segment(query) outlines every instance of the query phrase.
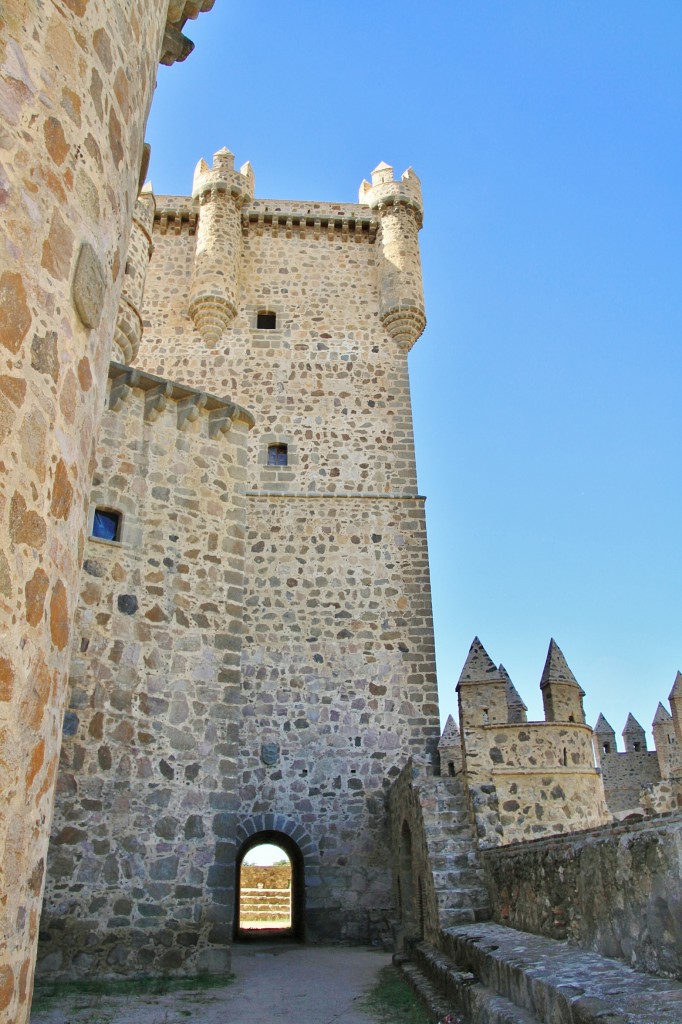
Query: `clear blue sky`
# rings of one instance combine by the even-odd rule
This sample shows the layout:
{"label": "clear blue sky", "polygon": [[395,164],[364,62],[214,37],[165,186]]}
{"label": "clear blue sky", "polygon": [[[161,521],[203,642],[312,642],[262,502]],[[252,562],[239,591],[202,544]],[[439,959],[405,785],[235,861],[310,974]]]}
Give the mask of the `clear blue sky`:
{"label": "clear blue sky", "polygon": [[648,729],[659,699],[665,699],[682,664],[681,428],[682,408],[682,4],[677,0],[455,0],[421,3],[217,0],[215,9],[184,29],[198,47],[185,64],[162,70],[147,135],[152,145],[151,177],[157,193],[190,193],[194,163],[225,145],[254,166],[258,197],[356,201],[359,182],[383,159],[401,172],[412,164],[423,181],[425,213],[421,242],[429,325],[410,357],[420,486],[426,496],[442,711],[455,709],[454,688],[473,636],[477,633],[495,661],[503,661],[534,717],[541,717],[539,681],[550,636],[554,636],[585,691],[589,723],[602,711],[620,735],[628,710]]}

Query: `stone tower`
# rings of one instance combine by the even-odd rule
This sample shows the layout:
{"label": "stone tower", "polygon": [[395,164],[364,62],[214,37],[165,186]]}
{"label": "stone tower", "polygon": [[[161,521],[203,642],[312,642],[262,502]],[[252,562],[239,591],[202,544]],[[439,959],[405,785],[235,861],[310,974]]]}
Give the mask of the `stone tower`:
{"label": "stone tower", "polygon": [[241,258],[241,209],[254,195],[254,177],[248,162],[237,172],[234,168],[234,156],[226,147],[215,153],[212,169],[201,159],[195,168],[192,197],[200,206],[189,306],[189,311],[198,332],[207,346],[216,345],[237,314],[239,273]]}
{"label": "stone tower", "polygon": [[[417,232],[422,218],[419,180],[409,171],[397,183],[386,165],[377,170],[361,204],[255,199],[252,169],[234,170],[232,153],[221,149],[210,168],[199,162],[192,197],[157,197],[144,307],[145,332],[134,369],[113,369],[110,449],[99,449],[103,467],[119,466],[128,430],[139,439],[141,479],[123,487],[123,475],[99,476],[98,504],[124,504],[127,523],[138,522],[134,553],[98,552],[90,567],[101,576],[84,581],[80,622],[92,624],[75,653],[77,717],[57,816],[47,918],[62,911],[66,891],[83,917],[98,898],[127,909],[96,943],[119,949],[119,974],[132,968],[134,932],[145,919],[174,937],[162,970],[226,969],[226,948],[239,928],[233,890],[244,854],[260,841],[275,841],[289,853],[294,869],[294,933],[312,940],[374,941],[390,938],[394,917],[386,822],[386,791],[411,753],[436,758],[439,729],[424,503],[417,491],[407,355],[425,325]],[[124,744],[141,733],[147,746],[133,798],[139,808],[164,802],[160,818],[135,838],[139,896],[127,884],[130,836],[112,834],[118,789],[140,757]],[[106,853],[87,856],[91,877],[113,879],[103,898],[94,882],[71,894],[71,875],[94,828],[107,831]],[[100,779],[106,812],[94,821],[82,802],[78,763]],[[51,933],[71,977],[79,972],[67,940],[71,924],[61,920]],[[61,841],[77,818],[81,830],[72,849]],[[123,660],[112,708],[111,664]],[[214,416],[225,418],[226,440],[214,440]],[[134,651],[116,631],[137,639]]]}
{"label": "stone tower", "polygon": [[644,729],[631,713],[629,713],[622,733],[626,752],[631,753],[647,752],[647,745],[646,734]]}
{"label": "stone tower", "polygon": [[555,641],[551,638],[541,681],[541,686],[546,722],[573,722],[584,724],[585,719],[582,701],[585,694],[567,664],[563,654]]}
{"label": "stone tower", "polygon": [[617,752],[617,743],[614,729],[601,713],[600,713],[594,728],[594,738],[595,750],[599,761],[602,756],[612,754]]}

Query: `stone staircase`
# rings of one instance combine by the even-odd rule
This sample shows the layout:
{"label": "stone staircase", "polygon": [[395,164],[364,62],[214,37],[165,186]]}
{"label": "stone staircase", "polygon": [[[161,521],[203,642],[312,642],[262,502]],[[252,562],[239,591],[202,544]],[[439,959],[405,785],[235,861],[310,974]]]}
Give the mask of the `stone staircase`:
{"label": "stone staircase", "polygon": [[291,923],[291,890],[287,889],[251,888],[242,887],[240,891],[240,927],[245,928],[253,927],[267,923],[268,927],[288,927]]}
{"label": "stone staircase", "polygon": [[680,1024],[682,1020],[682,983],[636,972],[625,964],[556,940],[533,935],[488,922],[449,927],[441,934],[440,950],[425,942],[417,944],[407,954],[398,954],[395,959],[398,966],[435,1015],[441,1020],[448,1012],[458,1015],[471,1024]]}
{"label": "stone staircase", "polygon": [[415,788],[418,794],[428,857],[437,905],[438,925],[440,930],[459,924],[487,919],[489,915],[488,898],[468,810],[466,794],[460,778],[431,775],[421,779]]}

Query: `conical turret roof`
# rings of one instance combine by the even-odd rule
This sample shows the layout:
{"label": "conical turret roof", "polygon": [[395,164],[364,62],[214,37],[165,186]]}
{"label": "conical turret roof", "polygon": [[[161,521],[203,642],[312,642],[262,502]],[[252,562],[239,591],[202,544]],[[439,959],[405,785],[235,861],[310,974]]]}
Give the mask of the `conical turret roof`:
{"label": "conical turret roof", "polygon": [[448,747],[460,742],[460,731],[452,715],[448,715],[442,734],[439,741],[439,747]]}
{"label": "conical turret roof", "polygon": [[576,686],[584,697],[584,692],[570,669],[560,648],[552,637],[550,642],[547,656],[541,679],[540,688],[543,689],[552,684],[557,683]]}
{"label": "conical turret roof", "polygon": [[458,682],[458,686],[469,683],[494,682],[502,682],[498,669],[477,637],[475,637],[472,643]]}
{"label": "conical turret roof", "polygon": [[629,713],[622,733],[623,737],[627,734],[644,734],[645,731],[639,722],[634,717],[631,713]]}
{"label": "conical turret roof", "polygon": [[600,712],[594,728],[593,732],[600,735],[611,735],[615,736],[615,730]]}
{"label": "conical turret roof", "polygon": [[668,724],[672,722],[672,716],[660,701],[659,703],[652,724],[655,725],[664,723]]}
{"label": "conical turret roof", "polygon": [[673,687],[669,695],[669,700],[676,698],[682,697],[682,674],[678,670]]}
{"label": "conical turret roof", "polygon": [[505,683],[507,704],[510,710],[517,710],[527,712],[527,707],[515,687],[507,671],[501,663],[498,667],[499,674]]}

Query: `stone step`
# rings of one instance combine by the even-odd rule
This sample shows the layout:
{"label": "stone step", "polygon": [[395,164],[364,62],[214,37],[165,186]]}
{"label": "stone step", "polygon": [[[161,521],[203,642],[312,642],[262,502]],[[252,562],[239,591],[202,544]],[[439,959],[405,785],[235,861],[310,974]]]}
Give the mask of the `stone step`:
{"label": "stone step", "polygon": [[453,1009],[439,988],[430,981],[427,977],[407,955],[403,953],[394,954],[393,962],[405,979],[410,985],[430,1014],[439,1021],[445,1018]]}
{"label": "stone step", "polygon": [[448,1014],[454,1014],[472,1024],[540,1024],[537,1018],[481,985],[471,974],[459,971],[455,966],[426,943],[421,943],[414,951],[414,959],[407,959],[405,955],[394,957],[394,962],[431,1012],[440,1020]]}
{"label": "stone step", "polygon": [[[481,985],[519,1007],[544,1024],[659,1024],[679,1024],[682,1020],[682,983],[638,972],[622,962],[551,939],[526,933],[488,922],[478,924],[449,927],[441,933],[441,952],[462,974],[471,974]],[[424,971],[421,945],[417,952],[419,968]],[[477,1018],[487,1024],[487,1017]],[[465,1013],[474,1012],[464,1006]]]}

